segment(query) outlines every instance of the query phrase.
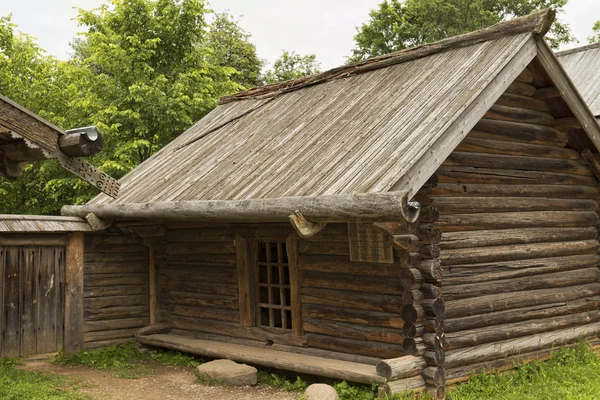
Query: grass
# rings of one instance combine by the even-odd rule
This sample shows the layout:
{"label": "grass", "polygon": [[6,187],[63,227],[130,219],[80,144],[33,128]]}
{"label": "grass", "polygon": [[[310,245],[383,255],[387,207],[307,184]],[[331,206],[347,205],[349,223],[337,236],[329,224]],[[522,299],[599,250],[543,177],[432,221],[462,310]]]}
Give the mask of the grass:
{"label": "grass", "polygon": [[473,400],[477,399],[496,400],[560,400],[567,399],[571,400],[598,399],[600,395],[600,358],[587,343],[583,343],[574,348],[561,349],[554,353],[548,361],[535,361],[518,366],[515,370],[507,373],[491,373],[473,377],[467,382],[458,386],[448,394],[448,400]]}
{"label": "grass", "polygon": [[130,379],[134,379],[152,375],[153,373],[152,369],[141,363],[144,362],[156,362],[165,365],[188,367],[194,368],[201,364],[201,360],[185,354],[175,351],[157,351],[141,352],[136,348],[134,340],[124,344],[110,347],[98,350],[82,351],[68,356],[61,353],[55,362],[58,364],[69,365],[81,365],[103,371],[109,371],[119,378]]}
{"label": "grass", "polygon": [[74,392],[76,388],[74,383],[66,378],[60,376],[38,372],[17,370],[14,367],[22,362],[17,359],[2,359],[0,362],[0,398],[4,400],[44,400],[48,399],[55,400],[85,400],[89,398],[82,394]]}

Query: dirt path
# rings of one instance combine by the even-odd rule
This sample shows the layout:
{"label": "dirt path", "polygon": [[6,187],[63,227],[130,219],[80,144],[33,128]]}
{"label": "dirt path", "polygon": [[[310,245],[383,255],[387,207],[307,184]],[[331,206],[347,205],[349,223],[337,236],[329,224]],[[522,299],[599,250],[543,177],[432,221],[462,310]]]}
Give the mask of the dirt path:
{"label": "dirt path", "polygon": [[209,386],[197,383],[193,369],[180,367],[164,366],[152,363],[142,363],[154,371],[153,376],[136,379],[123,379],[115,377],[111,372],[105,372],[79,366],[67,366],[55,365],[46,360],[26,361],[24,365],[18,368],[33,371],[38,371],[66,376],[80,383],[78,387],[81,392],[89,395],[92,399],[105,400],[126,400],[133,399],[156,400],[194,400],[198,399],[217,400],[296,400],[300,398],[299,394],[276,390],[263,386],[238,388],[219,386]]}

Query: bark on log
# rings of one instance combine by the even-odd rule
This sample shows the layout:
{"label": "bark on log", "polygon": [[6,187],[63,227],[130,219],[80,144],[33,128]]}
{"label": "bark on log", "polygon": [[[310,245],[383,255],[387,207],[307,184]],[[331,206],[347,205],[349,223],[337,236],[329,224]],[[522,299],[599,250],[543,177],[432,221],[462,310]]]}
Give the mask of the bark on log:
{"label": "bark on log", "polygon": [[549,347],[553,347],[578,341],[582,338],[597,335],[600,331],[600,323],[596,322],[588,325],[554,331],[526,337],[522,338],[513,339],[446,352],[445,367],[450,368],[503,358],[522,353],[534,351]]}
{"label": "bark on log", "polygon": [[113,220],[121,219],[181,221],[228,222],[287,222],[290,215],[298,211],[310,222],[384,222],[392,220],[405,220],[413,223],[418,217],[419,209],[408,202],[407,193],[376,193],[306,197],[289,197],[269,199],[187,201],[163,203],[134,203],[102,204],[79,206],[64,206],[61,212],[65,215],[84,217],[91,212],[101,218]]}
{"label": "bark on log", "polygon": [[573,326],[577,326],[600,321],[600,311],[589,311],[587,312],[557,317],[550,319],[542,319],[530,321],[524,321],[512,323],[512,320],[508,320],[504,325],[499,325],[445,334],[449,345],[445,347],[446,352],[452,349],[469,347],[482,344],[542,333],[562,329]]}
{"label": "bark on log", "polygon": [[[538,289],[559,288],[586,284],[600,281],[600,270],[596,267],[591,268],[578,270],[576,272],[568,271],[554,273],[541,275],[534,277],[524,277],[507,279],[474,284],[470,283],[460,285],[448,286],[444,288],[444,298],[448,301],[467,298],[490,295],[498,293],[504,293],[524,291],[528,291]],[[425,301],[422,306],[427,310],[428,303]]]}
{"label": "bark on log", "polygon": [[388,380],[397,380],[419,375],[423,369],[425,369],[427,365],[423,357],[406,356],[397,358],[382,360],[377,364],[376,369],[377,373]]}
{"label": "bark on log", "polygon": [[573,300],[600,295],[600,286],[597,282],[592,284],[555,289],[547,289],[533,290],[524,292],[506,293],[497,294],[475,298],[470,298],[446,302],[445,318],[455,318],[506,310],[527,307],[535,305],[548,304]]}
{"label": "bark on log", "polygon": [[471,316],[452,318],[444,320],[444,330],[449,337],[453,332],[458,332],[485,327],[495,327],[493,326],[509,323],[516,323],[521,321],[538,320],[596,310],[600,307],[600,297],[596,296],[578,300],[538,305],[502,311],[494,312]]}

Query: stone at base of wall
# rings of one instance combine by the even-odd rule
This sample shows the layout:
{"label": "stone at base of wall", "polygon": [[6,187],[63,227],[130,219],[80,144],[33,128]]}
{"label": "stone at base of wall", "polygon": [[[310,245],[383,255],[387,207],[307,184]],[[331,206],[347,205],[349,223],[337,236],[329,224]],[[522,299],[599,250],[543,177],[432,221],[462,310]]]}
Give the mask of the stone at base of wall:
{"label": "stone at base of wall", "polygon": [[339,396],[334,388],[328,385],[324,384],[311,384],[306,390],[303,397],[307,400],[339,400]]}
{"label": "stone at base of wall", "polygon": [[198,378],[202,381],[213,383],[219,383],[232,386],[238,386],[257,385],[257,369],[245,364],[239,364],[230,360],[216,360],[200,365],[197,369]]}

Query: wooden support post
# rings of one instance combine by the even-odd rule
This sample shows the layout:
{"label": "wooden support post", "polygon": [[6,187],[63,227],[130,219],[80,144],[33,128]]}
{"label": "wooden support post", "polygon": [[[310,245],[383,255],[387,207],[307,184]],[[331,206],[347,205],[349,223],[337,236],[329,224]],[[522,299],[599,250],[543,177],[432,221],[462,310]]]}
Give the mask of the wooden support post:
{"label": "wooden support post", "polygon": [[76,232],[69,235],[69,242],[66,249],[65,294],[64,344],[64,352],[67,354],[72,354],[82,349],[83,345],[84,294],[84,284],[83,280],[84,268],[84,232]]}
{"label": "wooden support post", "polygon": [[150,325],[157,324],[160,319],[158,314],[159,310],[158,305],[158,288],[157,269],[155,261],[154,247],[150,245],[148,249],[149,253],[149,258],[148,262],[149,270],[149,313]]}

